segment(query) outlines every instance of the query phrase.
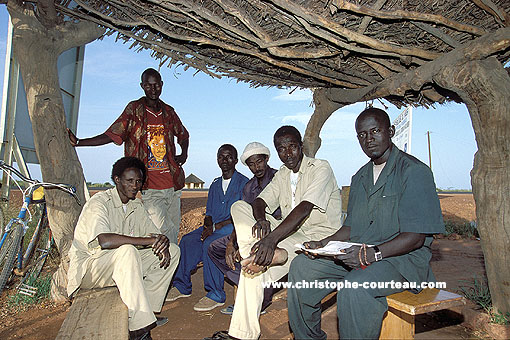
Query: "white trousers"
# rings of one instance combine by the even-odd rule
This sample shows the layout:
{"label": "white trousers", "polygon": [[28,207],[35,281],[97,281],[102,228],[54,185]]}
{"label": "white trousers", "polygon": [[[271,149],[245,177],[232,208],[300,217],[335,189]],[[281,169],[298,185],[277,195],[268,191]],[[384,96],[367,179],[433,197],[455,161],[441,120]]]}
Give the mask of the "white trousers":
{"label": "white trousers", "polygon": [[[229,335],[241,339],[258,339],[260,331],[259,317],[262,305],[264,295],[263,282],[270,282],[279,280],[288,273],[292,259],[297,256],[294,244],[310,241],[310,237],[306,236],[299,229],[277,245],[280,248],[286,249],[288,253],[288,260],[284,265],[271,267],[265,272],[254,275],[246,274],[243,270],[241,273],[233,312],[229,330]],[[252,236],[252,228],[256,221],[253,216],[253,211],[251,205],[243,201],[237,201],[232,206],[231,213],[236,231],[241,258],[245,258],[250,255],[251,247],[259,240]],[[277,227],[281,221],[277,220],[267,213],[266,218],[271,224],[271,230]]]}
{"label": "white trousers", "polygon": [[181,219],[181,206],[180,201],[182,190],[175,191],[174,188],[160,190],[152,189],[142,190],[142,199],[145,207],[151,219],[162,234],[166,235],[171,243],[178,244],[178,237]]}
{"label": "white trousers", "polygon": [[180,251],[177,245],[171,243],[169,249],[171,257],[171,265],[166,269],[160,268],[160,261],[150,249],[137,250],[133,245],[123,245],[117,249],[102,250],[100,256],[89,259],[86,272],[79,287],[88,289],[115,286],[119,289],[121,299],[126,305],[128,309],[128,322],[129,330],[136,330],[148,326],[157,320],[153,312],[160,312],[173,275],[179,262]]}

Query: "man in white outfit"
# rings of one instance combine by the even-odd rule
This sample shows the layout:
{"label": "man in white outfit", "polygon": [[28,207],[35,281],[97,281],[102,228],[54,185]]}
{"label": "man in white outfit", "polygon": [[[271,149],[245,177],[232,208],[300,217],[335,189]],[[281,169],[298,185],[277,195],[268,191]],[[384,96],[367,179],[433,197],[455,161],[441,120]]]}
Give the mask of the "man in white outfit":
{"label": "man in white outfit", "polygon": [[140,190],[146,177],[146,168],[142,161],[134,157],[123,157],[113,165],[112,178],[117,187],[96,194],[85,204],[75,229],[73,242],[69,252],[70,260],[68,275],[68,295],[72,296],[79,288],[98,288],[112,286],[117,286],[122,300],[128,308],[129,339],[144,340],[151,339],[150,330],[158,325],[167,322],[166,318],[156,318],[154,313],[160,312],[173,274],[178,264],[180,255],[178,246],[170,242],[166,236],[160,233],[150,218],[141,201],[136,196]]}

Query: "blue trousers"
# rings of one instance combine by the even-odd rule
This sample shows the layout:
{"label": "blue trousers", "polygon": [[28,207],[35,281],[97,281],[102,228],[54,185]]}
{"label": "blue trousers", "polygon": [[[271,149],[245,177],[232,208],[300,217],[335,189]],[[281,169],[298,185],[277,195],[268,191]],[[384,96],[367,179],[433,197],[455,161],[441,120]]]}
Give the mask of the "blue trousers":
{"label": "blue trousers", "polygon": [[221,303],[225,302],[226,298],[225,292],[223,288],[224,282],[224,275],[212,261],[208,255],[208,248],[213,241],[227,235],[230,235],[233,229],[233,224],[224,225],[220,230],[215,230],[213,234],[203,241],[201,241],[201,235],[203,230],[203,226],[183,236],[179,244],[181,252],[181,258],[174,277],[173,286],[179,290],[182,294],[191,294],[192,290],[191,272],[195,270],[198,264],[203,261],[203,269],[204,287],[207,292],[206,296],[215,301]]}
{"label": "blue trousers", "polygon": [[[386,261],[375,262],[363,270],[348,270],[331,260],[327,259],[311,259],[302,253],[292,261],[289,273],[289,282],[304,284],[305,282],[316,284],[313,288],[298,289],[294,288],[288,290],[288,305],[289,323],[296,339],[326,339],[326,334],[321,328],[321,300],[335,289],[328,284],[348,281],[352,283],[377,282],[406,282],[404,278],[393,265]],[[366,289],[360,286],[356,289],[352,288],[341,288],[337,294],[337,307],[339,334],[341,339],[378,339],[383,317],[388,308],[386,296],[403,290],[391,286]],[[324,287],[316,288],[319,283],[324,284]]]}

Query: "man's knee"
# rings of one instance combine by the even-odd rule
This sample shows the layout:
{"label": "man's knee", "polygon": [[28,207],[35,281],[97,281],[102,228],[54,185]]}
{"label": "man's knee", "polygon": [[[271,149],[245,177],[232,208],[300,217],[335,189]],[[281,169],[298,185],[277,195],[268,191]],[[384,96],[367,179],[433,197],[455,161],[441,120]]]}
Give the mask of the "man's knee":
{"label": "man's knee", "polygon": [[232,204],[231,209],[231,214],[234,221],[238,218],[242,216],[249,216],[253,217],[252,208],[250,204],[244,201],[240,200]]}
{"label": "man's knee", "polygon": [[306,275],[308,271],[307,268],[309,268],[311,264],[311,260],[305,255],[301,254],[301,255],[296,256],[292,261],[290,265],[288,277],[289,277],[289,281],[292,281],[296,279],[302,279],[307,276]]}
{"label": "man's knee", "polygon": [[130,244],[124,244],[114,250],[115,254],[115,264],[127,268],[131,268],[140,267],[142,264],[142,262],[140,254],[136,247]]}
{"label": "man's knee", "polygon": [[217,242],[221,239],[219,239],[212,242],[207,249],[207,253],[209,257],[214,258],[216,257],[216,253],[218,252],[219,248],[219,242]]}
{"label": "man's knee", "polygon": [[132,257],[136,258],[137,256],[139,259],[139,255],[138,251],[135,246],[134,246],[130,244],[124,244],[117,248],[116,253],[120,256],[128,258],[132,258]]}

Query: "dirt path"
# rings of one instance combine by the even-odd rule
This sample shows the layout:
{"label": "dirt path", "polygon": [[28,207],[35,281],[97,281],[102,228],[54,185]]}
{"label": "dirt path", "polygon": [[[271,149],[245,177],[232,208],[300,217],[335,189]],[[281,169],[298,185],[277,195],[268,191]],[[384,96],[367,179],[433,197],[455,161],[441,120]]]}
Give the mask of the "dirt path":
{"label": "dirt path", "polygon": [[[194,291],[191,297],[164,304],[162,315],[169,318],[169,323],[153,331],[153,339],[201,339],[206,336],[210,336],[214,331],[227,329],[231,318],[220,313],[218,308],[209,312],[195,312],[193,306],[205,293],[203,288],[202,273],[200,268],[193,276]],[[483,255],[479,241],[468,239],[455,240],[439,239],[433,243],[433,256],[431,265],[438,281],[446,282],[447,290],[455,292],[459,286],[459,280],[472,280],[474,275],[485,276]],[[7,312],[6,304],[6,295],[12,292],[5,292],[0,299],[1,314],[0,339],[16,339],[39,340],[54,339],[65,317],[67,305],[46,304],[18,314]],[[286,309],[285,292],[277,294],[266,315],[261,316],[262,339],[290,339]],[[182,199],[183,220],[181,233],[189,232],[199,226],[203,219],[205,211],[206,192],[184,192]],[[474,202],[471,195],[441,195],[440,200],[444,215],[451,219],[455,218],[460,222],[468,222],[474,219]],[[470,335],[460,326],[445,329],[439,336],[451,339],[468,337]],[[421,325],[419,339],[438,338],[427,326]],[[228,283],[225,287],[227,294],[227,305],[233,301],[233,289]]]}

